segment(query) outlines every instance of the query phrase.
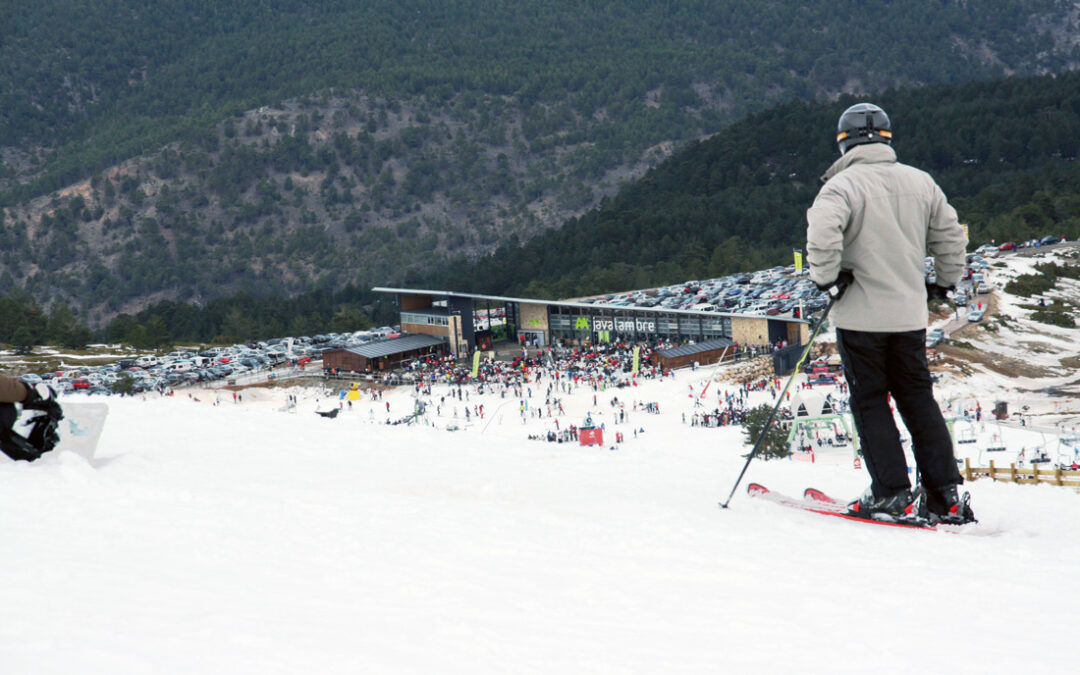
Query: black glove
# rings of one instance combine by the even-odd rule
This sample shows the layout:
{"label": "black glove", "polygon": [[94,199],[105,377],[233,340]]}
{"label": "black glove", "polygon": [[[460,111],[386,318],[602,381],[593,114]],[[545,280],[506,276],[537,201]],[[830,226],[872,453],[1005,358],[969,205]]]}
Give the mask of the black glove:
{"label": "black glove", "polygon": [[936,299],[941,300],[949,300],[947,293],[955,291],[955,284],[947,287],[941,286],[935,283],[925,282],[928,302]]}
{"label": "black glove", "polygon": [[816,284],[818,289],[825,294],[834,302],[840,299],[848,287],[853,283],[854,279],[852,272],[848,270],[841,270],[836,278],[833,282],[826,284]]}

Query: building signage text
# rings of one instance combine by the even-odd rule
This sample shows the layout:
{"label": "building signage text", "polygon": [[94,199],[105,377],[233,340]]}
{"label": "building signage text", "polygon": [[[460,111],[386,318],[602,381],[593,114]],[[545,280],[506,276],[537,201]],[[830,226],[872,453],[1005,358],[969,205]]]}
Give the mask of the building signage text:
{"label": "building signage text", "polygon": [[630,317],[612,317],[596,316],[592,318],[592,326],[594,331],[610,331],[622,333],[656,333],[656,321],[654,318]]}

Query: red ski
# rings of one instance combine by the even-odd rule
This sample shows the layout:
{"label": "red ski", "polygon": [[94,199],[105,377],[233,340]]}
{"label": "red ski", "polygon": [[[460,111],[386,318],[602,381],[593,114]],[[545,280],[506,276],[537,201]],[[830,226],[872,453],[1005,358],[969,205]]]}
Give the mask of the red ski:
{"label": "red ski", "polygon": [[752,483],[747,487],[750,496],[761,498],[789,507],[813,513],[864,523],[910,529],[927,530],[940,530],[954,532],[957,526],[949,526],[922,521],[900,522],[867,518],[851,514],[844,503],[837,500],[811,487],[804,492],[804,499],[800,500],[772,491],[760,484]]}

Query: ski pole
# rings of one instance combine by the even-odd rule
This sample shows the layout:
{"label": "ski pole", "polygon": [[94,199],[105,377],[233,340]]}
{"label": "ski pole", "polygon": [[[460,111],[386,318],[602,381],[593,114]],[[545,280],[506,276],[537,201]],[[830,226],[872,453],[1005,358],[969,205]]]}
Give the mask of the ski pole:
{"label": "ski pole", "polygon": [[736,480],[726,501],[720,504],[721,508],[726,509],[753,459],[759,451],[775,418],[787,392],[802,365],[807,358],[816,339],[825,323],[827,317],[836,299],[832,298],[827,305],[816,327],[810,336],[802,354],[791,375],[788,379],[763,427]]}

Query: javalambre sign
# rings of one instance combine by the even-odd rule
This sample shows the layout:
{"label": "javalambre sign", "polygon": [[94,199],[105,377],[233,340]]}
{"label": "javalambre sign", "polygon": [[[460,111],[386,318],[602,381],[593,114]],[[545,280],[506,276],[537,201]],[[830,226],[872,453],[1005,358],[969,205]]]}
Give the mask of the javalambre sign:
{"label": "javalambre sign", "polygon": [[[651,318],[611,317],[596,316],[592,318],[592,330],[625,333],[656,333],[656,320]],[[587,324],[583,328],[588,329]]]}

